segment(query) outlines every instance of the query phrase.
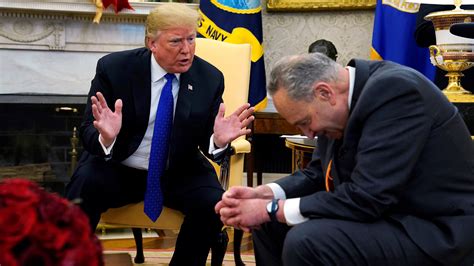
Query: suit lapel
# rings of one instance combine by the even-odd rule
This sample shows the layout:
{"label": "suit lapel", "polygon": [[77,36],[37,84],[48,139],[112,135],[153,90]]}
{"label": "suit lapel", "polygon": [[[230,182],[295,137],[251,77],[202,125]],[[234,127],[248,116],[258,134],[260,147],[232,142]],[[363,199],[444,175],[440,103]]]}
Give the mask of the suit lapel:
{"label": "suit lapel", "polygon": [[180,140],[175,138],[180,134],[175,134],[174,132],[183,128],[187,122],[189,117],[193,101],[193,96],[195,88],[193,82],[191,75],[189,71],[180,75],[180,82],[177,101],[175,111],[170,142],[170,155],[169,159],[171,164],[174,158],[173,154],[175,154],[177,148],[175,144]]}
{"label": "suit lapel", "polygon": [[150,113],[151,97],[151,67],[150,63],[151,57],[151,53],[148,49],[147,51],[139,56],[135,65],[133,69],[134,70],[132,80],[132,92],[134,105],[137,119],[139,119],[138,124],[140,125],[144,125],[146,130]]}
{"label": "suit lapel", "polygon": [[[344,162],[342,159],[346,150],[347,142],[347,137],[350,137],[346,133],[342,139],[334,140],[329,140],[328,145],[328,149],[331,153],[330,157],[328,157],[332,159],[331,171],[331,175],[334,183],[334,187],[337,187],[341,182],[340,175],[341,167],[345,167]],[[354,59],[349,62],[349,66],[355,67],[355,75],[354,88],[351,101],[351,108],[349,112],[349,116],[350,116],[356,105],[360,97],[367,80],[369,76],[369,65],[366,61]]]}
{"label": "suit lapel", "polygon": [[192,99],[194,88],[191,76],[188,71],[185,73],[181,74],[180,78],[180,82],[176,110],[174,121],[174,128],[180,121],[184,121],[188,119],[190,112],[192,104]]}

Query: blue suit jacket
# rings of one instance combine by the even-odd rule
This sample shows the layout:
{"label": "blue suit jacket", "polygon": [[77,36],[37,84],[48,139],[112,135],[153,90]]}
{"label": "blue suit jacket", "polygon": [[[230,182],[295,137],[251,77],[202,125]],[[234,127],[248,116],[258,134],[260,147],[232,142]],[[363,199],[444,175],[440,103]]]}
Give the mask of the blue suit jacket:
{"label": "blue suit jacket", "polygon": [[[401,225],[416,244],[432,257],[446,265],[454,265],[474,249],[474,144],[456,107],[451,104],[436,86],[419,73],[411,69],[385,61],[372,62],[355,59],[348,64],[356,68],[356,77],[350,113],[342,140],[331,140],[323,136],[318,138],[318,148],[307,168],[277,182],[285,191],[288,198],[301,197],[300,208],[302,215],[313,218],[327,218],[369,222],[382,219]],[[336,187],[333,193],[323,192],[325,171],[331,158],[333,162],[331,173]]]}

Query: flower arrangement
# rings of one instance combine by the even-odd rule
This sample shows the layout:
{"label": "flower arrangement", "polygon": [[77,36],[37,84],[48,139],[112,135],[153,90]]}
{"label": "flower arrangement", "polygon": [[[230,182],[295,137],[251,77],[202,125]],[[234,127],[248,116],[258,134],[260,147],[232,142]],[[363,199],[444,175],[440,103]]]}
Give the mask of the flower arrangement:
{"label": "flower arrangement", "polygon": [[0,180],[0,266],[28,265],[58,266],[63,265],[103,266],[102,249],[100,242],[90,228],[87,216],[82,211],[79,207],[55,194],[49,193],[31,181],[18,178]]}

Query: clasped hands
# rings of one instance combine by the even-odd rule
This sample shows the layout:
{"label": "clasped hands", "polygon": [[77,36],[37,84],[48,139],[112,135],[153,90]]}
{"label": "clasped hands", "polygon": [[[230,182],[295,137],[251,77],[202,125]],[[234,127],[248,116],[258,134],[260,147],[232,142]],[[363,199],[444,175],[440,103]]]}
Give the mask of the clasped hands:
{"label": "clasped hands", "polygon": [[[219,107],[219,111],[215,119],[214,128],[214,142],[216,146],[221,148],[225,146],[235,139],[243,135],[249,134],[251,130],[247,128],[254,119],[253,113],[255,109],[247,103],[238,108],[229,117],[224,117],[225,111],[225,106],[222,102]],[[123,105],[122,100],[118,99],[115,103],[114,112],[108,106],[104,96],[101,92],[97,92],[96,95],[91,97],[92,107],[92,112],[95,120],[94,120],[93,124],[100,134],[101,141],[104,146],[108,147],[112,144],[119,133],[122,125],[122,109]]]}
{"label": "clasped hands", "polygon": [[264,185],[256,188],[240,186],[232,187],[223,194],[222,200],[217,203],[215,207],[216,213],[220,215],[221,221],[226,225],[232,226],[243,231],[248,232],[253,229],[258,229],[262,223],[271,221],[265,207],[273,197],[273,193],[269,187]]}

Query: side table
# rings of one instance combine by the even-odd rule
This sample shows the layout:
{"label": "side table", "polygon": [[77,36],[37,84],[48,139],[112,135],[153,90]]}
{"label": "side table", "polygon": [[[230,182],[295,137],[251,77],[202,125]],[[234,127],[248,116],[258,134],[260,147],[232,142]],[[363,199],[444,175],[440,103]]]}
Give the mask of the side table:
{"label": "side table", "polygon": [[256,148],[254,135],[261,134],[265,135],[266,134],[278,135],[289,134],[298,134],[300,133],[299,129],[289,123],[277,113],[273,112],[254,112],[255,119],[250,126],[252,133],[246,138],[251,144],[251,152],[246,155],[246,160],[247,182],[247,186],[253,187],[253,175],[254,171],[257,172],[257,185],[262,185],[262,177],[261,162],[264,158],[256,158]]}
{"label": "side table", "polygon": [[303,169],[311,160],[313,152],[316,147],[316,139],[285,137],[285,146],[292,150],[292,172],[295,172],[296,170]]}

